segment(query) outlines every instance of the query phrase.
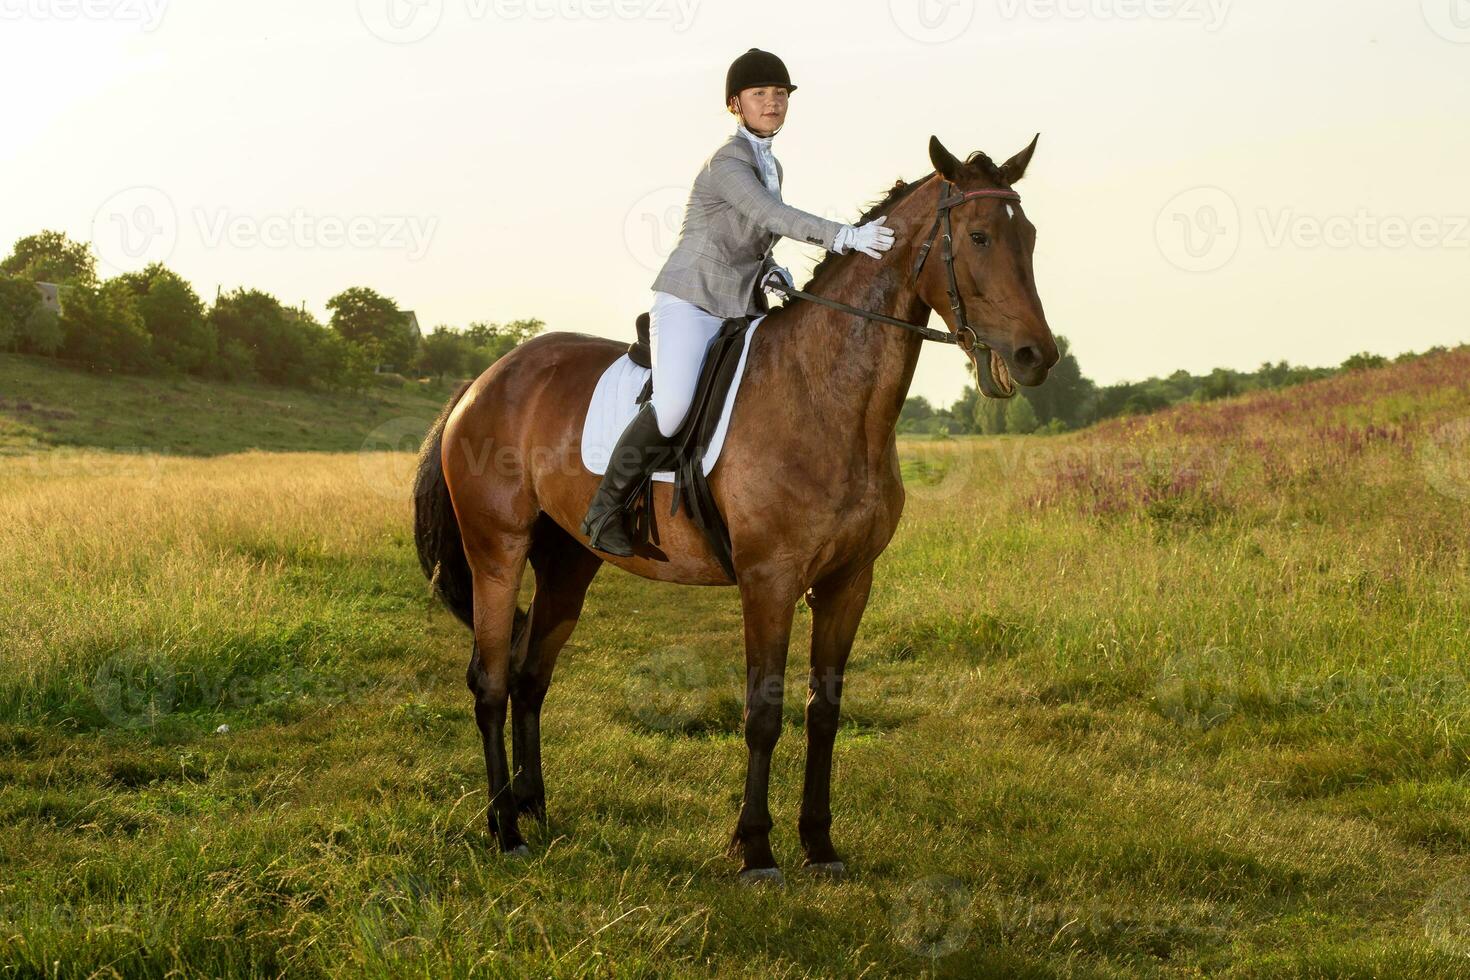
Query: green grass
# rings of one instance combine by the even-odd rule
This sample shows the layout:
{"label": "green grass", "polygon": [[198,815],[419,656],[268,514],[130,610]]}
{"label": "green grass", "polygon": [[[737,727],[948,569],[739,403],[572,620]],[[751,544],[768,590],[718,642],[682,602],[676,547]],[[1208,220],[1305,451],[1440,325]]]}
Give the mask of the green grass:
{"label": "green grass", "polygon": [[99,449],[145,456],[156,454],[211,455],[244,451],[354,452],[367,445],[380,450],[404,450],[419,441],[452,389],[452,385],[410,385],[401,389],[375,388],[360,394],[336,394],[258,384],[229,384],[186,378],[172,380],[128,375],[98,376],[51,358],[0,353],[0,455],[57,450]]}
{"label": "green grass", "polygon": [[[463,675],[469,636],[427,596],[409,538],[408,455],[395,452],[116,453],[19,454],[0,464],[0,971],[21,976],[531,975],[1464,976],[1470,951],[1470,580],[1467,352],[1115,424],[1064,437],[904,441],[908,509],[878,574],[850,669],[834,772],[834,837],[852,872],[838,883],[802,875],[796,836],[803,740],[800,697],[790,697],[772,774],[773,845],[789,876],[785,890],[740,888],[724,852],[744,781],[739,603],[734,591],[665,586],[604,569],[560,663],[543,724],[550,824],[524,823],[534,857],[510,863],[486,847],[483,764]],[[128,426],[163,425],[137,407],[147,385],[91,379],[54,403],[95,422],[98,404],[131,404]],[[344,401],[320,427],[327,449],[357,450],[363,426]],[[810,612],[799,604],[787,691],[801,690]],[[223,450],[236,436],[197,418],[197,440]],[[4,407],[4,432],[29,423]],[[227,412],[221,429],[252,425]]]}

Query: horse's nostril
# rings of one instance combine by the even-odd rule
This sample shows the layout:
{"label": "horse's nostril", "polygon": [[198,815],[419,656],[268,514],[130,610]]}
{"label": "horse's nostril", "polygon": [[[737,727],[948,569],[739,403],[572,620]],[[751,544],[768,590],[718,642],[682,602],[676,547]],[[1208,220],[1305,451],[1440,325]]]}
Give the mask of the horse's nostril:
{"label": "horse's nostril", "polygon": [[1018,366],[1029,369],[1040,365],[1042,358],[1038,349],[1033,346],[1024,346],[1015,350],[1013,357]]}

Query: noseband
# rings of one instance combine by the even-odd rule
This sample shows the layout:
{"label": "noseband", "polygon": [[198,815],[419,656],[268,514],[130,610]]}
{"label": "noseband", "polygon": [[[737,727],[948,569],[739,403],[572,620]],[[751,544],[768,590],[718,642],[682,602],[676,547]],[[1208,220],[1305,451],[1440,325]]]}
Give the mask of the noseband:
{"label": "noseband", "polygon": [[920,334],[924,339],[958,345],[975,362],[980,375],[982,391],[989,397],[1008,398],[1014,395],[1014,386],[1009,393],[1003,393],[993,377],[988,356],[982,360],[977,353],[991,351],[969,323],[960,299],[955,271],[950,211],[954,208],[973,199],[994,199],[1020,203],[1020,194],[1009,189],[990,189],[951,193],[952,183],[946,179],[942,183],[934,222],[916,256],[910,277],[915,288],[927,257],[942,227],[943,231],[941,252],[947,275],[946,285],[950,307],[959,325],[953,334],[855,307],[800,290],[772,286],[787,295],[819,304],[867,319],[899,326]]}

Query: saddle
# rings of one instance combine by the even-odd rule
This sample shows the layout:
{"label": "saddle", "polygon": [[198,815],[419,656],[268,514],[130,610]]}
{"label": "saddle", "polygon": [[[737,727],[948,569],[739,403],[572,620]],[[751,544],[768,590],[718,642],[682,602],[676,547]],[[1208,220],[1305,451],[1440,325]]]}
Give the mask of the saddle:
{"label": "saddle", "polygon": [[[749,316],[725,319],[706,353],[687,416],[671,438],[672,459],[669,465],[658,464],[657,470],[674,470],[674,489],[670,517],[678,513],[681,502],[693,523],[703,534],[731,583],[735,582],[730,535],[710,491],[702,463],[716,428],[743,350],[751,320]],[[653,506],[653,480],[651,471],[633,494],[629,507],[629,538],[635,545],[656,546],[659,542]],[[636,340],[626,350],[630,360],[651,370],[649,339],[650,315],[644,312],[636,319]],[[652,398],[653,381],[651,373],[635,402],[640,404]]]}

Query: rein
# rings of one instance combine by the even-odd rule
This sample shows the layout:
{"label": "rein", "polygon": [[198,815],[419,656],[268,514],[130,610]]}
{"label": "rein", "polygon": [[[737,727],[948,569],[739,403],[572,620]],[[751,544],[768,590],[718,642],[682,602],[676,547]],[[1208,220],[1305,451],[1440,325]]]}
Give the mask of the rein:
{"label": "rein", "polygon": [[996,199],[1020,203],[1020,195],[1013,190],[991,189],[950,194],[951,181],[943,180],[934,223],[917,254],[911,274],[915,286],[930,251],[942,226],[943,230],[941,251],[947,274],[946,286],[951,310],[955,315],[959,325],[955,332],[942,331],[856,307],[794,288],[789,289],[774,282],[771,287],[788,296],[814,303],[867,319],[900,327],[918,334],[924,339],[942,343],[956,344],[974,359],[981,377],[983,392],[990,397],[1007,398],[1014,396],[1014,386],[1009,393],[1002,393],[993,376],[988,357],[982,362],[974,353],[991,351],[969,323],[960,300],[955,272],[950,210],[972,199]]}

